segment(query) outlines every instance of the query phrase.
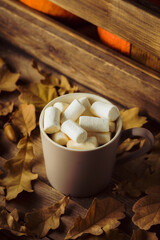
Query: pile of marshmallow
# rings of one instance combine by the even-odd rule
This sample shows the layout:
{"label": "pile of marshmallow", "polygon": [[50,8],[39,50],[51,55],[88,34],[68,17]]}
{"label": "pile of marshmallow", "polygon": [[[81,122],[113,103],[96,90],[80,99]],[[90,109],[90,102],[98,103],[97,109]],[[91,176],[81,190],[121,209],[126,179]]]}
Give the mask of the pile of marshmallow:
{"label": "pile of marshmallow", "polygon": [[78,99],[74,99],[70,104],[63,102],[57,102],[52,106],[45,109],[44,118],[44,130],[51,138],[55,142],[68,148],[80,150],[89,150],[94,149],[110,141],[115,132],[116,125],[116,121],[120,114],[118,108],[110,102],[106,103],[98,101],[92,102],[92,106],[87,97],[83,97]]}

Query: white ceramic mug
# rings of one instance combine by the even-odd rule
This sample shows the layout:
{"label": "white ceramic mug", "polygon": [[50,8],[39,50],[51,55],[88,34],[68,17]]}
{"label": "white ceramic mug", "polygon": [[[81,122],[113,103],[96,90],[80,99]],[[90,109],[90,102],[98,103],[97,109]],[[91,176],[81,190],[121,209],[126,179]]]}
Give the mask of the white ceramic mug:
{"label": "white ceramic mug", "polygon": [[77,99],[86,96],[92,104],[94,101],[109,102],[106,99],[96,95],[87,93],[73,93],[71,94],[67,94],[56,98],[47,104],[44,108],[41,113],[39,122],[42,144],[47,176],[50,183],[54,188],[67,195],[78,197],[85,197],[93,195],[103,190],[108,184],[111,178],[112,174],[116,161],[116,155],[117,149],[121,142],[123,142],[126,138],[136,136],[145,137],[146,139],[144,146],[140,149],[134,152],[127,153],[127,156],[123,156],[119,161],[125,161],[139,156],[150,150],[154,142],[154,138],[151,132],[144,128],[133,128],[128,130],[122,131],[122,122],[120,116],[116,122],[116,132],[113,138],[107,143],[92,150],[79,150],[69,149],[56,143],[44,132],[43,127],[44,112],[47,107],[52,106],[56,102],[62,102],[71,103],[75,99]]}

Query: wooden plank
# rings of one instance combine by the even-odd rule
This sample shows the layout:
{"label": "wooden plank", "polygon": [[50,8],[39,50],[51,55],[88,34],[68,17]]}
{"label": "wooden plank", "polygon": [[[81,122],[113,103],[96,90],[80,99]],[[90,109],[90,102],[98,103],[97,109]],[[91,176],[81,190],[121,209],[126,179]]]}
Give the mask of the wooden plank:
{"label": "wooden plank", "polygon": [[34,57],[41,59],[41,61],[73,79],[83,85],[104,96],[114,100],[123,105],[129,107],[138,106],[150,116],[160,121],[160,115],[159,111],[160,101],[160,77],[158,73],[141,66],[133,61],[114,52],[98,43],[78,34],[74,31],[48,18],[41,14],[33,12],[14,1],[8,0],[2,0],[0,3],[0,30],[2,38],[10,40],[14,44],[30,54]]}
{"label": "wooden plank", "polygon": [[[159,13],[139,4],[134,1],[118,0],[78,0],[70,0],[68,5],[68,0],[49,0],[64,8],[82,18],[83,18],[97,26],[99,26],[113,33],[118,36],[123,38],[147,51],[160,57],[160,13]],[[152,5],[151,3],[147,5]]]}

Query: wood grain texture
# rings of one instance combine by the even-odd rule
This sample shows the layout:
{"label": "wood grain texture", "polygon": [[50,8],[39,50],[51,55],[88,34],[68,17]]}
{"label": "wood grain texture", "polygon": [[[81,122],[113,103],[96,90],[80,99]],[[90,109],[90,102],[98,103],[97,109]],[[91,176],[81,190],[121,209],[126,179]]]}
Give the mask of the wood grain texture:
{"label": "wood grain texture", "polygon": [[148,7],[139,4],[134,1],[130,0],[86,0],[70,0],[68,5],[68,0],[49,0],[52,2],[83,18],[97,26],[99,26],[124,39],[160,57],[160,15],[157,11],[150,10],[149,6],[153,3],[148,4]]}
{"label": "wood grain texture", "polygon": [[0,27],[1,37],[10,41],[15,45],[27,52],[31,55],[36,58],[38,57],[42,62],[52,67],[62,73],[70,77],[81,84],[127,107],[138,106],[150,116],[160,121],[160,114],[159,110],[160,104],[160,77],[158,73],[148,69],[111,50],[92,40],[87,38],[68,28],[39,13],[36,13],[20,4],[15,1],[7,0],[1,0],[0,5]]}

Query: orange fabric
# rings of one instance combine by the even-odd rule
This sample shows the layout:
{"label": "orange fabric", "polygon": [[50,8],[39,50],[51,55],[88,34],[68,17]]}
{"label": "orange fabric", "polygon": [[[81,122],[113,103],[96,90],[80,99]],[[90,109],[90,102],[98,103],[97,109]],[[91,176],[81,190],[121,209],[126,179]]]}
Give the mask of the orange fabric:
{"label": "orange fabric", "polygon": [[102,42],[108,46],[126,55],[129,55],[130,53],[130,46],[131,44],[125,40],[105,30],[99,27],[97,27],[98,33],[99,36]]}

